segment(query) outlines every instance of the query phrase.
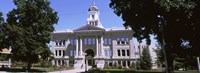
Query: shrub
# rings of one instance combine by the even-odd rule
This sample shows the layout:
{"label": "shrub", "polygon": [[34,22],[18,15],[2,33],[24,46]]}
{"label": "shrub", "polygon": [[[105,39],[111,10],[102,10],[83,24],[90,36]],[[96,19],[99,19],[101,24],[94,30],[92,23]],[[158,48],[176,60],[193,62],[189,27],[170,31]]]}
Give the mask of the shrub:
{"label": "shrub", "polygon": [[135,62],[132,62],[130,67],[128,68],[133,69],[135,69],[135,64],[136,66]]}
{"label": "shrub", "polygon": [[114,69],[118,69],[117,62],[114,62],[114,65],[111,67]]}
{"label": "shrub", "polygon": [[136,69],[138,70],[142,69],[140,67],[140,61],[138,59],[136,62]]}
{"label": "shrub", "polygon": [[104,67],[104,69],[110,69],[110,65],[109,67],[108,62],[105,62]]}
{"label": "shrub", "polygon": [[119,64],[118,69],[122,69],[124,67],[120,65]]}

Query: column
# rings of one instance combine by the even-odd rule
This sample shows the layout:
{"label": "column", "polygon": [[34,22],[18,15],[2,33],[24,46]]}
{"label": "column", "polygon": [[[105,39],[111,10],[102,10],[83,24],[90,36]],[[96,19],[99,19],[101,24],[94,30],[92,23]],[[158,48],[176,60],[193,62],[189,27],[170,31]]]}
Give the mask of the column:
{"label": "column", "polygon": [[98,36],[96,36],[96,56],[99,56],[99,52],[98,49],[99,51],[98,42]]}
{"label": "column", "polygon": [[63,65],[63,60],[60,60],[60,65]]}
{"label": "column", "polygon": [[124,56],[122,54],[122,49],[120,49],[120,57]]}
{"label": "column", "polygon": [[[133,44],[133,39],[131,38],[129,38],[129,50],[130,48],[129,52],[130,50],[129,56],[130,54],[130,58],[136,58],[137,56],[136,57],[135,52],[138,52],[136,51],[137,49],[137,45],[136,47],[134,43]],[[133,47],[135,46],[135,48]],[[134,53],[131,53],[132,52]]]}
{"label": "column", "polygon": [[82,35],[80,38],[80,56],[83,56],[82,45]]}
{"label": "column", "polygon": [[125,49],[124,48],[125,52],[125,58],[127,55],[127,50]]}
{"label": "column", "polygon": [[76,58],[78,55],[78,36],[76,39]]}
{"label": "column", "polygon": [[128,64],[127,63],[129,62],[125,61],[126,65],[126,68],[128,68]]}
{"label": "column", "polygon": [[61,57],[63,57],[63,50],[59,50],[61,51]]}
{"label": "column", "polygon": [[123,61],[121,59],[120,65],[123,66]]}
{"label": "column", "polygon": [[100,38],[101,42],[100,43],[101,49],[101,55],[104,56],[103,43],[103,36],[101,36],[101,40]]}

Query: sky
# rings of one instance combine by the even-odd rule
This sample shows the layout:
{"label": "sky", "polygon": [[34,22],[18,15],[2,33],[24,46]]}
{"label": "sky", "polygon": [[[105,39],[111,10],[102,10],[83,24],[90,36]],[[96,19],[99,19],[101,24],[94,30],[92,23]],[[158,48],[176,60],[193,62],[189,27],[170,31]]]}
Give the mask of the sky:
{"label": "sky", "polygon": [[[88,8],[92,5],[93,1],[94,1],[100,12],[100,20],[104,28],[120,27],[124,27],[123,24],[124,23],[121,18],[114,14],[113,9],[112,10],[109,6],[110,0],[48,0],[52,3],[50,5],[54,10],[54,11],[58,12],[58,15],[59,19],[57,24],[55,24],[55,30],[65,30],[69,29],[73,30],[77,29],[85,24],[86,24],[86,20],[88,17]],[[2,12],[4,17],[5,18],[6,18],[6,14],[14,8],[16,8],[16,7],[13,2],[13,0],[0,0],[0,12]],[[152,40],[153,43],[157,42],[155,41],[157,40]],[[153,39],[153,37],[150,38]]]}
{"label": "sky", "polygon": [[[100,13],[100,20],[103,26],[103,27],[107,28],[116,27],[124,27],[123,24],[123,22],[121,18],[114,14],[113,10],[109,7],[110,0],[48,0],[51,2],[50,6],[56,11],[58,12],[58,16],[59,18],[58,23],[54,26],[55,28],[55,30],[64,30],[69,29],[73,30],[78,28],[86,24],[86,20],[88,16],[88,8],[92,5],[93,1],[94,1],[96,5],[99,9]],[[6,14],[14,8],[16,8],[16,7],[13,2],[13,0],[0,0],[0,12],[2,12],[3,13],[5,18],[6,18]]]}

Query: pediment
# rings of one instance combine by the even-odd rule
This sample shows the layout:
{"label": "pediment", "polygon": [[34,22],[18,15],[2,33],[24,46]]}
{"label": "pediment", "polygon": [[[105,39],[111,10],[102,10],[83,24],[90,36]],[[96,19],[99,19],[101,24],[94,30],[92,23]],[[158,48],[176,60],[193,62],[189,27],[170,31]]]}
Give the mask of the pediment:
{"label": "pediment", "polygon": [[105,29],[98,27],[97,27],[90,25],[86,24],[88,25],[85,25],[73,31],[77,31],[88,30],[105,30]]}

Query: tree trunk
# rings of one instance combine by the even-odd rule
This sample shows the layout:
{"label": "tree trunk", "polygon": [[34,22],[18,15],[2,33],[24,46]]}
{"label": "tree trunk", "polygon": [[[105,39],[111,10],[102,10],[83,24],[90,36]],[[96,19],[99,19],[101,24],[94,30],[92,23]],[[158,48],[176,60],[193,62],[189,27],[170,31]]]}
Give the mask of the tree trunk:
{"label": "tree trunk", "polygon": [[27,63],[27,67],[26,68],[28,72],[31,68],[32,66],[32,64],[29,60]]}

